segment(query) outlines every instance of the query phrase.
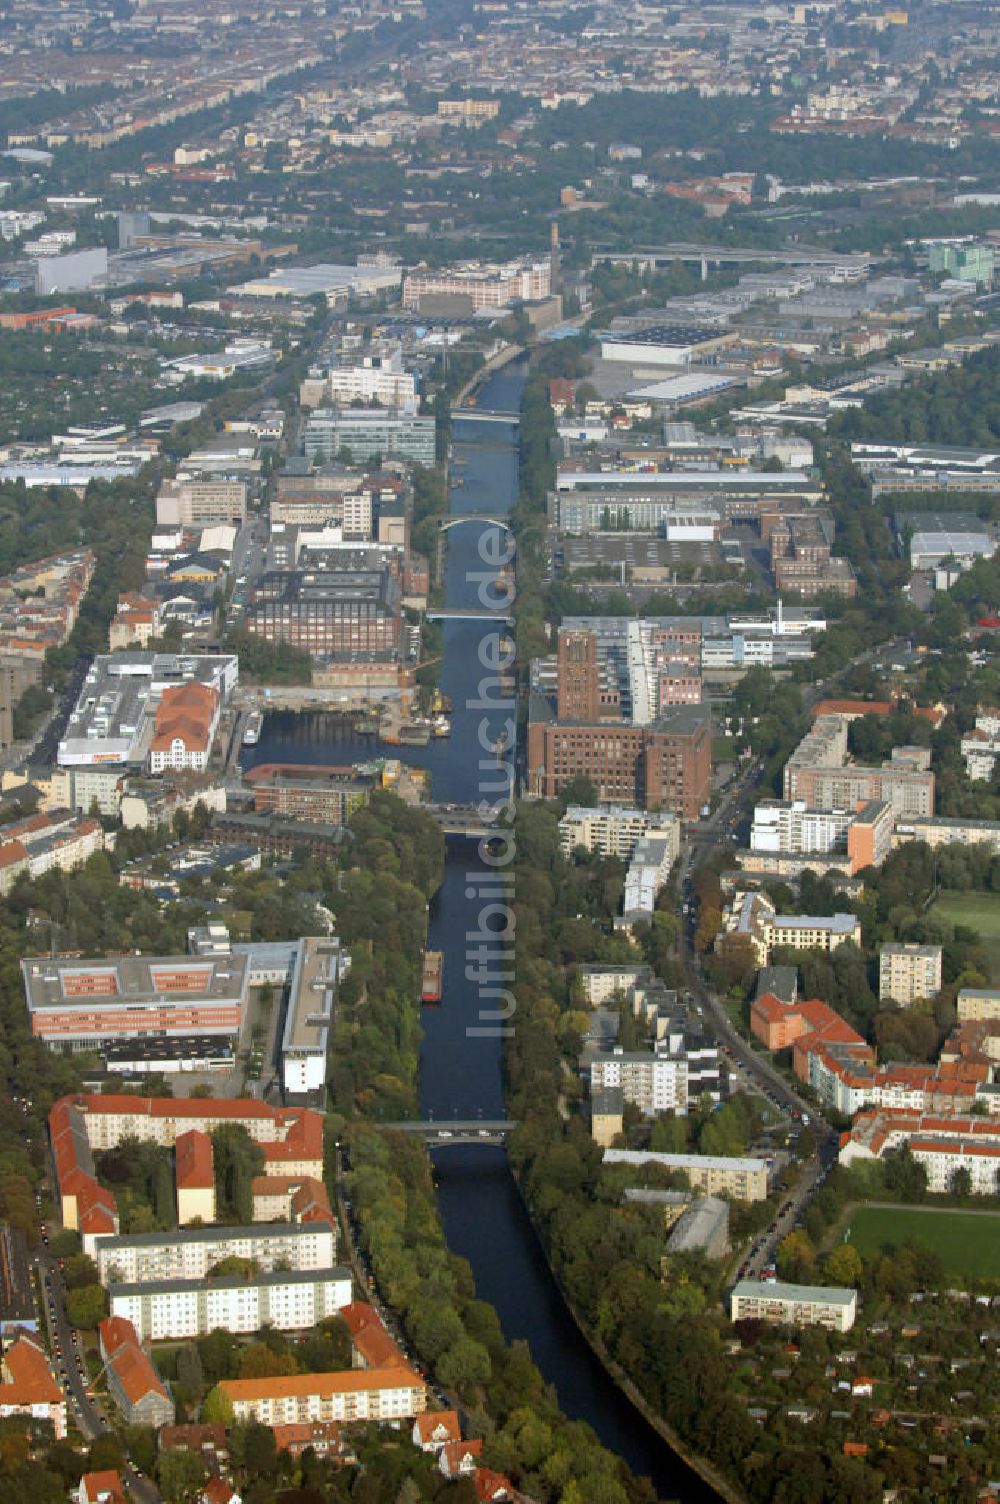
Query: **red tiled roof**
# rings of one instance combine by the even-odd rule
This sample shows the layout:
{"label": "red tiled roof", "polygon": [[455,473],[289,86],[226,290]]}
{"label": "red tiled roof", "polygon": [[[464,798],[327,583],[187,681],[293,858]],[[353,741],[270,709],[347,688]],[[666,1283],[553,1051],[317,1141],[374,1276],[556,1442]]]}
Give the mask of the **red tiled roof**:
{"label": "red tiled roof", "polygon": [[303,1222],[315,1222],[320,1221],[334,1224],[335,1220],[325,1185],[314,1177],[306,1177],[291,1197],[291,1210],[294,1219]]}
{"label": "red tiled roof", "polygon": [[321,1444],[327,1449],[340,1449],[340,1428],[338,1423],[330,1421],[300,1422],[272,1426],[278,1452],[284,1450],[297,1451],[311,1445]]}
{"label": "red tiled roof", "polygon": [[416,1418],[417,1433],[422,1443],[430,1442],[436,1430],[443,1429],[448,1433],[447,1440],[454,1441],[461,1439],[461,1429],[457,1413],[451,1409],[444,1411],[427,1411]]}
{"label": "red tiled roof", "polygon": [[110,1316],[100,1321],[98,1329],[99,1342],[102,1355],[106,1361],[123,1345],[128,1342],[138,1343],[138,1338],[134,1325],[126,1318],[118,1316]]}
{"label": "red tiled roof", "polygon": [[459,1439],[445,1443],[441,1452],[441,1468],[450,1474],[459,1471],[464,1463],[470,1463],[482,1453],[483,1447],[483,1440],[478,1438],[469,1440]]}
{"label": "red tiled roof", "polygon": [[3,1381],[0,1385],[0,1406],[56,1405],[64,1401],[64,1396],[51,1370],[45,1352],[33,1337],[23,1333],[4,1352],[2,1360]]}
{"label": "red tiled roof", "polygon": [[109,1367],[115,1373],[130,1404],[136,1405],[151,1392],[168,1399],[167,1391],[150,1359],[140,1345],[132,1323],[121,1317],[108,1317],[99,1324],[100,1345]]}
{"label": "red tiled roof", "polygon": [[175,1144],[175,1177],[178,1190],[214,1188],[214,1168],[212,1142],[205,1132],[195,1129],[190,1129],[178,1135]]}
{"label": "red tiled roof", "polygon": [[214,1476],[203,1485],[201,1497],[205,1504],[231,1504],[232,1500],[238,1497],[236,1491],[231,1484],[225,1482],[218,1476]]}
{"label": "red tiled roof", "polygon": [[944,718],[944,712],[938,708],[910,705],[903,707],[899,702],[856,699],[831,699],[820,700],[810,711],[813,718],[830,715],[838,715],[856,717],[868,715],[888,716],[905,707],[917,718],[930,721],[936,728]]}
{"label": "red tiled roof", "polygon": [[503,1474],[487,1468],[476,1468],[473,1479],[477,1497],[486,1504],[493,1500],[511,1498],[514,1493],[513,1483]]}
{"label": "red tiled roof", "polygon": [[352,1302],[341,1309],[340,1314],[349,1328],[354,1348],[369,1369],[405,1366],[406,1360],[397,1345],[386,1330],[374,1309],[366,1303]]}
{"label": "red tiled roof", "polygon": [[779,1022],[788,1014],[794,1010],[784,1003],[774,994],[769,991],[754,1000],[751,1010],[766,1022]]}
{"label": "red tiled roof", "polygon": [[150,745],[151,751],[169,751],[174,740],[180,739],[188,751],[198,751],[206,749],[219,696],[214,688],[193,681],[182,685],[170,687],[164,691],[156,711],[154,732]]}
{"label": "red tiled roof", "polygon": [[88,1501],[88,1504],[96,1504],[97,1500],[107,1498],[109,1504],[126,1504],[124,1489],[118,1470],[101,1470],[103,1471],[85,1473],[81,1479],[80,1488],[80,1496]]}

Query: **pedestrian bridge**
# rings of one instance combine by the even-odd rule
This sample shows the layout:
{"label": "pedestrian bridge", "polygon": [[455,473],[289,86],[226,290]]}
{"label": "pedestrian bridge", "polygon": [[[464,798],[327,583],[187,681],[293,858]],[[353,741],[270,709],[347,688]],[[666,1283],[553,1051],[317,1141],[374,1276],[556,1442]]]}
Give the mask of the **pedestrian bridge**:
{"label": "pedestrian bridge", "polygon": [[441,1121],[425,1120],[413,1120],[383,1123],[378,1126],[388,1131],[400,1132],[421,1137],[431,1146],[445,1143],[494,1145],[502,1142],[519,1125],[514,1121],[477,1119],[472,1120],[442,1119]]}

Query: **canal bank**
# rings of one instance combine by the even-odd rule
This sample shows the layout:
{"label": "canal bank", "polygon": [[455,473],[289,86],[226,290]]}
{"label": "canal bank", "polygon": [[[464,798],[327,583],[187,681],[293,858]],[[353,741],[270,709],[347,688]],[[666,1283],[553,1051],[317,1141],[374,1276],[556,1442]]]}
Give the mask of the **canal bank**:
{"label": "canal bank", "polygon": [[[564,1414],[587,1422],[610,1450],[623,1457],[637,1475],[649,1476],[660,1498],[704,1504],[718,1495],[628,1399],[579,1328],[562,1297],[509,1170],[504,1150],[485,1145],[435,1149],[439,1206],[449,1247],[470,1262],[479,1296],[495,1307],[507,1340],[526,1339],[537,1367],[556,1392]],[[490,873],[474,841],[449,839],[444,879],[430,906],[428,946],[444,954],[442,1005],[423,1009],[420,1084],[421,1113],[437,1119],[503,1118],[502,1035],[495,1022],[481,1017],[480,967],[494,972],[502,940],[482,917]],[[441,688],[454,702],[450,740],[398,751],[408,763],[429,769],[437,802],[463,804],[496,797],[497,759],[492,749],[513,709],[481,691],[491,672],[484,665],[484,640],[499,628],[481,620],[446,620]],[[451,490],[451,517],[505,516],[517,495],[517,435],[512,428],[462,419],[454,424],[453,443],[465,484]],[[342,723],[321,716],[269,717],[259,744],[248,751],[247,761],[348,763],[370,759],[379,750],[374,738],[346,730]],[[450,608],[475,606],[482,578],[491,576],[504,532],[495,526],[473,521],[449,530],[444,594]],[[518,409],[524,368],[507,368],[486,382],[479,399],[484,407],[502,411]]]}

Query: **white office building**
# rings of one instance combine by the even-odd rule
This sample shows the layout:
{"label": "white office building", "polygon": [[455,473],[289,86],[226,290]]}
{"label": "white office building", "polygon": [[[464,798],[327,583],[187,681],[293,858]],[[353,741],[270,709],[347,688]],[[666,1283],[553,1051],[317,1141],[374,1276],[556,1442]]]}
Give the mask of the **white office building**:
{"label": "white office building", "polygon": [[329,1036],[337,987],[350,967],[350,956],[341,946],[336,936],[306,937],[299,942],[293,966],[285,1024],[281,1045],[282,1079],[285,1092],[292,1095],[302,1095],[322,1091],[325,1086]]}

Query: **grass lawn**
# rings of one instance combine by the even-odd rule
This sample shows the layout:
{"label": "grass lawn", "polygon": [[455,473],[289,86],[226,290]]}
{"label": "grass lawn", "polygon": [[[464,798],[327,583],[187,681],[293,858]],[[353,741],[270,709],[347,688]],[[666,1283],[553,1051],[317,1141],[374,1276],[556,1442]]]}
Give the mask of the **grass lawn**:
{"label": "grass lawn", "polygon": [[988,953],[995,980],[1000,977],[1000,894],[973,891],[965,892],[951,892],[943,894],[935,901],[932,911],[952,923],[963,925],[978,932]]}
{"label": "grass lawn", "polygon": [[857,1207],[851,1216],[846,1239],[867,1259],[886,1244],[900,1245],[910,1240],[917,1240],[933,1249],[942,1259],[947,1273],[975,1279],[986,1279],[1000,1285],[1000,1261],[997,1253],[1000,1236],[1000,1214],[982,1215],[947,1209],[937,1210],[901,1206],[897,1208]]}

